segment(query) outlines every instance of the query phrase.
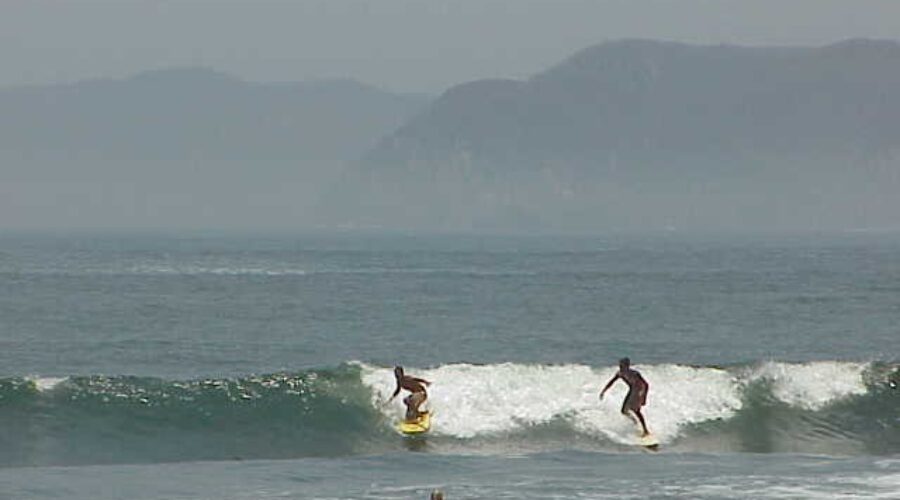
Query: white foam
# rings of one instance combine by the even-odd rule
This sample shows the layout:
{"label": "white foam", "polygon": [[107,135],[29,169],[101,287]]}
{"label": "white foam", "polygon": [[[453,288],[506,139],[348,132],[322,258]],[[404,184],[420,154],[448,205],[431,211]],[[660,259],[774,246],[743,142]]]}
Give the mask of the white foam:
{"label": "white foam", "polygon": [[31,381],[35,388],[40,392],[44,392],[49,391],[53,389],[61,383],[69,379],[66,377],[28,377],[27,380]]}
{"label": "white foam", "polygon": [[785,403],[809,410],[816,410],[848,396],[865,394],[867,390],[862,375],[869,365],[864,363],[824,361],[802,364],[792,364],[776,362],[767,362],[758,367],[748,376],[748,381],[763,379],[771,382],[774,396]]}
{"label": "white foam", "polygon": [[[547,422],[555,417],[587,405],[590,392],[596,392],[596,377],[588,367],[571,365],[561,366],[537,366],[506,364],[481,366],[464,364],[448,365],[430,370],[407,369],[411,374],[432,381],[429,391],[429,405],[439,417],[440,425],[435,425],[433,432],[462,438],[513,430],[523,427]],[[363,382],[373,387],[377,400],[384,401],[396,387],[391,369],[371,369],[364,371]],[[387,414],[396,418],[404,412],[402,403],[398,397],[389,408],[384,408]]]}
{"label": "white foam", "polygon": [[[432,433],[462,438],[516,431],[548,422],[555,418],[567,419],[580,432],[609,438],[622,443],[635,444],[637,427],[619,411],[627,389],[621,381],[609,391],[603,401],[598,400],[599,389],[616,373],[614,368],[596,370],[584,365],[539,366],[505,363],[481,366],[462,364],[448,365],[428,370],[406,369],[410,374],[432,381],[428,404],[436,413]],[[651,386],[645,413],[648,425],[662,443],[674,439],[682,426],[706,420],[730,417],[741,405],[737,381],[723,370],[666,365],[637,367],[644,374]],[[381,409],[389,421],[396,421],[403,414],[403,406],[399,396],[389,405],[383,404],[395,388],[392,369],[363,365],[362,382],[373,389],[374,404]]]}
{"label": "white foam", "polygon": [[[729,418],[742,407],[738,382],[728,371],[712,368],[698,368],[675,365],[636,366],[650,385],[647,404],[643,411],[648,427],[661,442],[669,442],[679,435],[682,427],[705,421]],[[620,414],[622,402],[627,393],[627,385],[618,381],[608,392],[603,401],[593,404],[577,415],[576,428],[585,432],[600,433],[615,441],[630,444],[634,443],[635,425]],[[604,383],[615,374],[615,367],[601,371]]]}

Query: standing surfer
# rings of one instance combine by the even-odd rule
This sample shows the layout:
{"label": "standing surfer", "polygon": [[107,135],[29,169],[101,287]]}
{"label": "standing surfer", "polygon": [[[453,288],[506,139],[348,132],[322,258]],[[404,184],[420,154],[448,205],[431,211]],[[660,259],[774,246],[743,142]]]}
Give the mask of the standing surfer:
{"label": "standing surfer", "polygon": [[639,372],[630,367],[631,363],[629,358],[625,357],[619,361],[619,369],[615,376],[610,380],[599,394],[599,398],[602,400],[605,393],[613,384],[616,380],[621,379],[629,386],[629,390],[623,402],[621,413],[631,418],[629,411],[633,413],[637,418],[642,428],[643,432],[642,436],[647,436],[650,434],[640,409],[642,406],[646,405],[646,401],[649,385]]}
{"label": "standing surfer", "polygon": [[419,407],[426,401],[427,397],[425,386],[431,385],[429,381],[404,374],[404,369],[400,366],[396,366],[394,372],[397,385],[394,392],[388,401],[393,400],[403,388],[411,393],[402,400],[407,407],[406,416],[406,421],[410,422],[414,421],[423,415],[423,412],[419,411]]}

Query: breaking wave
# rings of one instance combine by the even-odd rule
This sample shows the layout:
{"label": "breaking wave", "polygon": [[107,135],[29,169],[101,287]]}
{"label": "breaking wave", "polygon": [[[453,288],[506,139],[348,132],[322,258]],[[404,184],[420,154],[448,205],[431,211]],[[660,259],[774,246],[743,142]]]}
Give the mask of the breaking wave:
{"label": "breaking wave", "polygon": [[[407,371],[432,381],[427,405],[435,412],[433,427],[426,439],[412,440],[400,437],[393,429],[403,410],[400,398],[387,402],[394,387],[392,368],[353,362],[332,368],[225,379],[170,380],[127,376],[65,377],[61,378],[15,377],[0,379],[0,465],[7,466],[344,456],[385,452],[415,445],[435,452],[510,453],[574,447],[613,451],[634,451],[636,426],[618,412],[626,388],[619,382],[601,402],[597,394],[616,369],[581,365],[453,364]],[[897,364],[827,361],[796,363],[768,362],[726,367],[700,367],[669,364],[637,366],[651,385],[644,416],[665,450],[823,453],[833,455],[900,454],[900,369]]]}

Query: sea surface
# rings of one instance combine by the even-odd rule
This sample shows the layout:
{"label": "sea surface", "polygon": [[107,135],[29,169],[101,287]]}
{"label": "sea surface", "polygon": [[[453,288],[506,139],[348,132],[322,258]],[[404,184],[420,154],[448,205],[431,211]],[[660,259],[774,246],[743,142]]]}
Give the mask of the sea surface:
{"label": "sea surface", "polygon": [[[274,235],[195,233],[0,233],[0,499],[421,499],[439,488],[447,499],[692,498],[900,498],[900,234],[887,232],[726,235],[661,233],[570,236],[385,233],[353,231]],[[625,355],[651,384],[645,417],[662,446],[655,452],[636,446],[636,427],[618,411],[627,388],[619,382],[601,402],[597,395]],[[433,429],[423,438],[406,438],[393,430],[403,411],[399,398],[389,402],[394,364],[428,380]]]}

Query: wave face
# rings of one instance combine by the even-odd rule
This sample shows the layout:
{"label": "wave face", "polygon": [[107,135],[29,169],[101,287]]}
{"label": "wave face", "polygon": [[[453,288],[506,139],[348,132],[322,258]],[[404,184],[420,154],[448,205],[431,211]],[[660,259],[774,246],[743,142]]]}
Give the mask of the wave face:
{"label": "wave face", "polygon": [[291,374],[275,374],[234,379],[211,379],[180,381],[133,377],[73,377],[61,379],[7,379],[0,381],[0,465],[33,465],[183,461],[345,455],[365,452],[366,443],[378,429],[378,415],[369,403],[370,391],[359,382],[359,367],[345,366],[332,370],[320,370]]}
{"label": "wave face", "polygon": [[[507,453],[570,447],[616,451],[631,450],[635,440],[636,426],[618,412],[626,387],[618,382],[601,402],[597,392],[614,373],[614,368],[593,368],[585,365],[455,364],[407,371],[432,381],[428,405],[435,412],[434,425],[426,440],[413,441],[399,437],[392,427],[404,412],[399,398],[386,403],[394,387],[392,368],[349,362],[336,368],[235,378],[180,381],[125,376],[49,378],[19,377],[0,379],[0,465],[17,466],[343,456],[391,451],[406,446],[427,446],[430,450],[470,453]],[[831,455],[900,454],[900,368],[892,363],[821,362],[797,364],[770,362],[728,367],[697,367],[674,365],[637,366],[651,385],[645,416],[666,450],[822,453]]]}

